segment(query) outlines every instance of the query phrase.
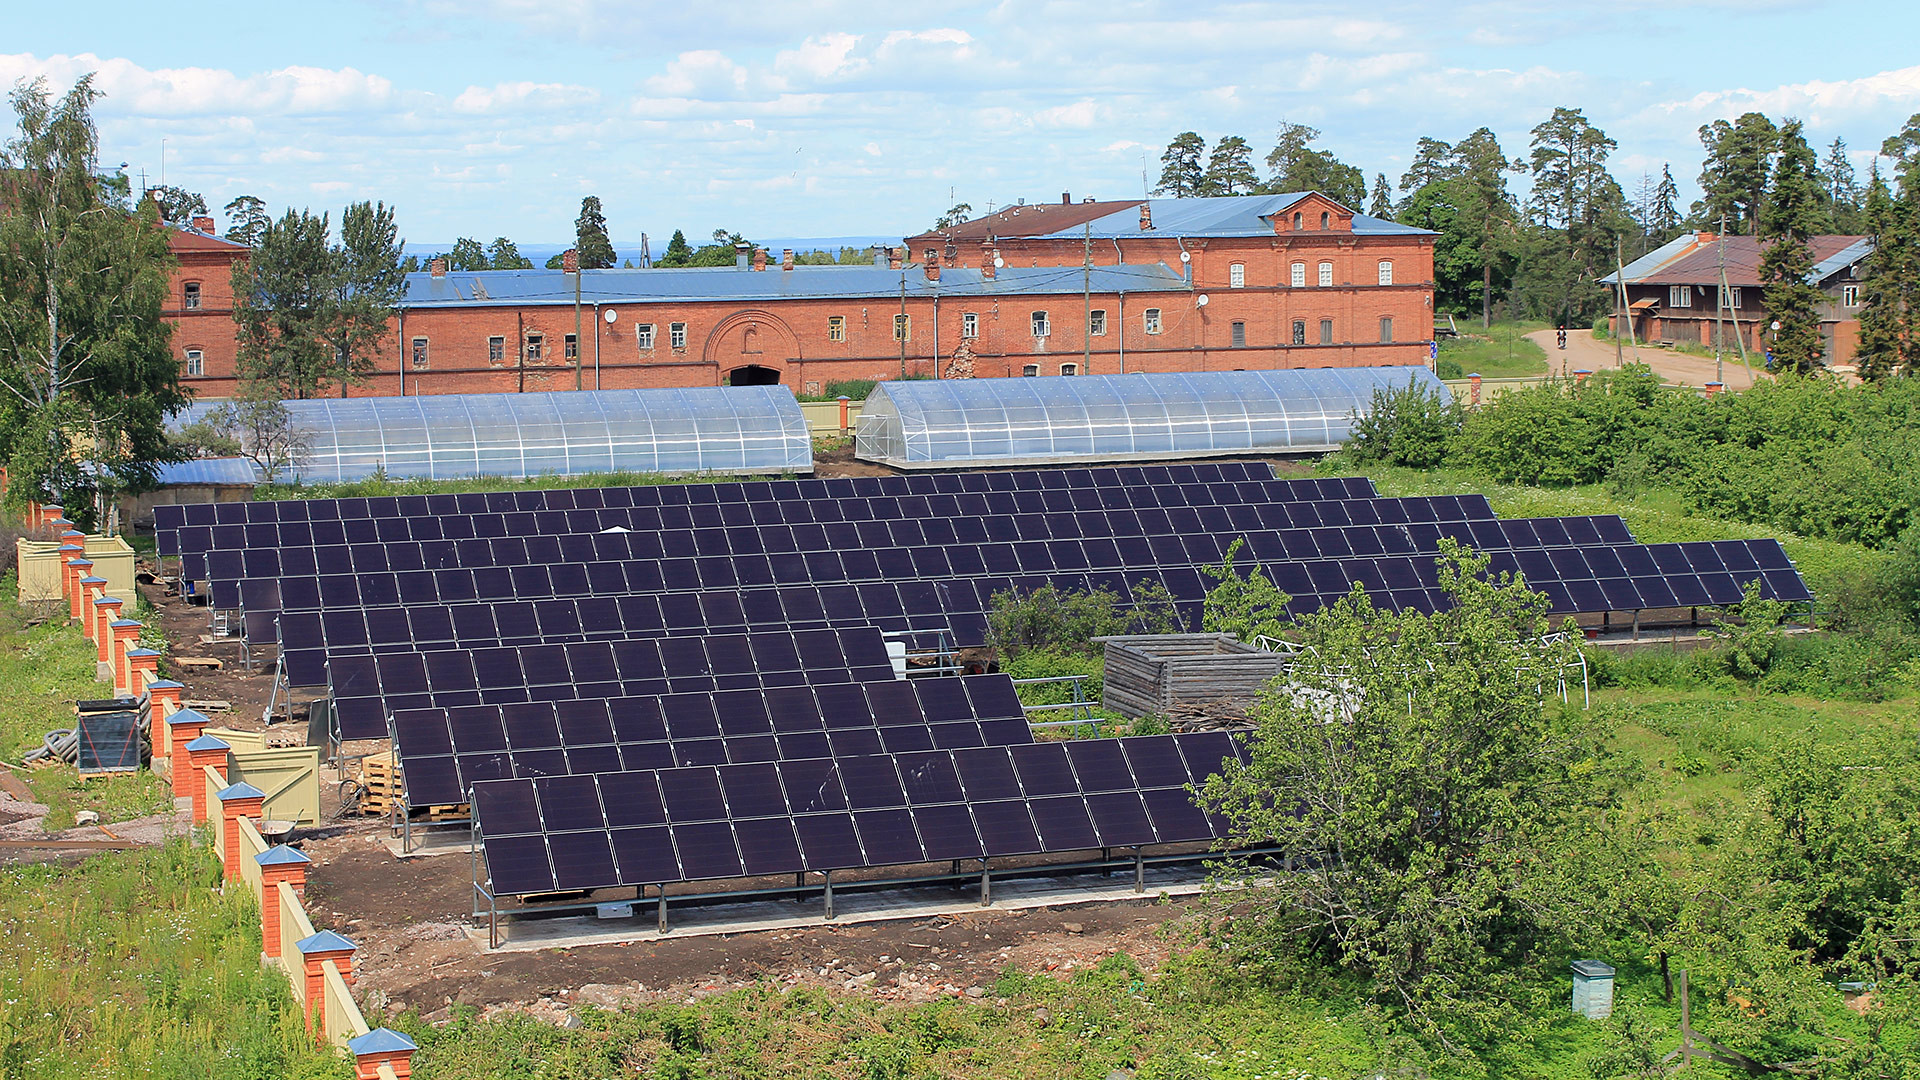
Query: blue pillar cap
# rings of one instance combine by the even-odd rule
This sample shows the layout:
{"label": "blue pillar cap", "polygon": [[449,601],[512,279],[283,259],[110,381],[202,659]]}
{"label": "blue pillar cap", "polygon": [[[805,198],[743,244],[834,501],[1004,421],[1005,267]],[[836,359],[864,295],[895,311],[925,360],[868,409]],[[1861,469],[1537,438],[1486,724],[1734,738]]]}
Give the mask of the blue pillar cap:
{"label": "blue pillar cap", "polygon": [[190,752],[194,751],[231,750],[230,744],[214,736],[203,734],[185,744],[185,749]]}
{"label": "blue pillar cap", "polygon": [[265,797],[265,792],[251,784],[241,781],[225,788],[216,793],[216,797],[222,801]]}
{"label": "blue pillar cap", "polygon": [[323,930],[294,944],[301,953],[357,950],[357,945],[348,939],[330,930]]}
{"label": "blue pillar cap", "polygon": [[385,1054],[417,1051],[417,1045],[407,1036],[382,1026],[347,1042],[348,1051],[356,1057],[371,1054]]}
{"label": "blue pillar cap", "polygon": [[311,859],[298,850],[283,844],[274,847],[254,857],[256,863],[263,867],[267,866],[310,863]]}

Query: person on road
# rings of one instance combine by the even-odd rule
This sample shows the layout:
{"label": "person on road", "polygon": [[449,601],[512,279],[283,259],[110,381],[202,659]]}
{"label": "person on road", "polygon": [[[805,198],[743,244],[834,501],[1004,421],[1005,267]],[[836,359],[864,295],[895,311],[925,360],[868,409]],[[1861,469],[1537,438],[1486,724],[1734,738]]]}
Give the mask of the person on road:
{"label": "person on road", "polygon": [[1564,351],[1567,346],[1567,328],[1563,325],[1558,328],[1557,336],[1558,348]]}

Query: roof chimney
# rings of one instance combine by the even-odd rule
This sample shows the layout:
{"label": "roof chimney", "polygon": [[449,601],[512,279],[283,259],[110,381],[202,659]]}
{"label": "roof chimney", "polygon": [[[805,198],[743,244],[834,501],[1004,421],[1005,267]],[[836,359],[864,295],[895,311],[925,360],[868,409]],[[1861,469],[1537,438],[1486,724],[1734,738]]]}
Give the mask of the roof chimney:
{"label": "roof chimney", "polygon": [[757,272],[762,272],[766,270],[768,263],[768,253],[765,248],[754,247],[752,257],[752,269]]}
{"label": "roof chimney", "polygon": [[430,266],[431,276],[435,279],[444,279],[447,272],[447,261],[443,258],[436,258],[431,261]]}
{"label": "roof chimney", "polygon": [[214,234],[215,222],[211,216],[197,216],[192,219],[192,225],[195,230],[210,235]]}
{"label": "roof chimney", "polygon": [[927,282],[937,283],[940,279],[941,266],[939,256],[935,255],[927,259],[924,269]]}
{"label": "roof chimney", "polygon": [[563,272],[569,274],[576,274],[580,272],[578,248],[568,249],[563,253],[562,266]]}
{"label": "roof chimney", "polygon": [[795,264],[795,258],[793,249],[783,249],[781,263],[782,270],[790,270],[794,268]]}
{"label": "roof chimney", "polygon": [[992,241],[982,241],[981,275],[983,280],[995,280],[997,268],[996,264],[997,254]]}
{"label": "roof chimney", "polygon": [[1154,227],[1151,216],[1150,202],[1144,201],[1140,204],[1139,215],[1139,227],[1141,232],[1152,231]]}
{"label": "roof chimney", "polygon": [[1699,243],[1705,244],[1714,242],[1717,238],[1717,234],[1711,230],[1702,230],[1698,232],[1697,239]]}
{"label": "roof chimney", "polygon": [[1064,205],[1071,205],[1072,201],[1070,193],[1063,191],[1061,199],[1061,203]]}
{"label": "roof chimney", "polygon": [[736,256],[736,267],[742,269],[748,269],[752,247],[747,244],[735,244]]}
{"label": "roof chimney", "polygon": [[887,249],[888,259],[888,267],[892,270],[899,270],[903,268],[904,258],[904,248],[890,247]]}

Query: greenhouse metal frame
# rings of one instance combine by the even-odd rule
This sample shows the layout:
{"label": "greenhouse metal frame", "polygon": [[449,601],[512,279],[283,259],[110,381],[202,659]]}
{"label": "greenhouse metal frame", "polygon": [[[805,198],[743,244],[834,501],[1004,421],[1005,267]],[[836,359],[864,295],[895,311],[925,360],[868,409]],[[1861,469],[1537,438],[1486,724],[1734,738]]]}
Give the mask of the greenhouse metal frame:
{"label": "greenhouse metal frame", "polygon": [[1347,441],[1352,416],[1369,410],[1375,390],[1417,385],[1449,401],[1449,390],[1426,367],[1384,367],[885,382],[866,398],[856,429],[855,456],[861,460],[906,469],[1182,458],[1253,453],[1300,453],[1333,450]]}
{"label": "greenhouse metal frame", "polygon": [[[458,479],[485,476],[510,478],[615,472],[745,474],[811,473],[812,449],[809,425],[789,387],[770,386],[286,400],[295,425],[309,433],[310,449],[294,471],[302,483],[364,480],[379,471],[392,478]],[[223,403],[201,401],[176,417],[176,426],[199,420]]]}

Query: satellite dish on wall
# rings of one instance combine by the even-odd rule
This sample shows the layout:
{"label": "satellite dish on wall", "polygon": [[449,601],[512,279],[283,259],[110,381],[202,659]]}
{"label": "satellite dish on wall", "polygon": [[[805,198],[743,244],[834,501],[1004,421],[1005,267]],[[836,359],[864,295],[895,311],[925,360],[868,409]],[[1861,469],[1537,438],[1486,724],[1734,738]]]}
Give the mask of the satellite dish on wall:
{"label": "satellite dish on wall", "polygon": [[993,261],[995,268],[1003,268],[1005,265],[1004,259],[998,255],[996,255]]}
{"label": "satellite dish on wall", "polygon": [[604,321],[609,324],[614,324],[617,320],[617,313],[614,309],[609,309],[604,312]]}
{"label": "satellite dish on wall", "polygon": [[1196,306],[1202,308],[1208,305],[1209,301],[1209,297],[1205,294],[1199,294],[1196,299]]}
{"label": "satellite dish on wall", "polygon": [[1180,261],[1183,263],[1190,263],[1191,259],[1191,254],[1183,250],[1180,254]]}

